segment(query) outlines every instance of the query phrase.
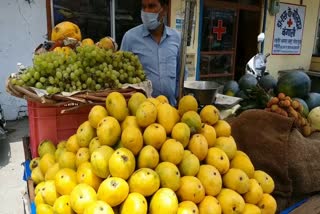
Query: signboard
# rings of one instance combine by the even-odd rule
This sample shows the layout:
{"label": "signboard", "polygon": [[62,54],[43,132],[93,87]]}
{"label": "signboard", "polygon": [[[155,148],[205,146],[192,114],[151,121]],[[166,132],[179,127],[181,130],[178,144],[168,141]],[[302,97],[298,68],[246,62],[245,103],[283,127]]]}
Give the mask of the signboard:
{"label": "signboard", "polygon": [[280,3],[280,9],[275,18],[275,24],[273,41],[272,54],[279,55],[300,55],[303,35],[305,14],[306,10],[306,7],[302,5],[297,5],[285,3]]}

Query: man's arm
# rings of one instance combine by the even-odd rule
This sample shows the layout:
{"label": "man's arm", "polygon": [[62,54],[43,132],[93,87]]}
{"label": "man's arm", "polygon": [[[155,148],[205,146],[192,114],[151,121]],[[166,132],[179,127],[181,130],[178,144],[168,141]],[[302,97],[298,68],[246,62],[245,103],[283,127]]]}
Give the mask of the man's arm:
{"label": "man's arm", "polygon": [[120,50],[125,51],[130,51],[128,39],[128,37],[127,33],[125,33],[122,40]]}

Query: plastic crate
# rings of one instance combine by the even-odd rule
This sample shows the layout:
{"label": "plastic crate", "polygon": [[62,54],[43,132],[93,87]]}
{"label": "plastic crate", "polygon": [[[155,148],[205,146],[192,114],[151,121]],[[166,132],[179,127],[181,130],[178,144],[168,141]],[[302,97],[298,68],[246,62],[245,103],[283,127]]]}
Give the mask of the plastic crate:
{"label": "plastic crate", "polygon": [[88,115],[92,106],[88,106],[80,107],[78,109],[64,113],[62,115],[61,111],[68,108],[64,106],[60,107],[44,105],[34,102],[28,101],[29,130],[30,138],[30,147],[32,158],[37,157],[38,155],[37,149],[40,142],[47,139],[52,141],[56,144],[62,140],[66,140],[77,131],[78,126],[82,123],[88,119]]}

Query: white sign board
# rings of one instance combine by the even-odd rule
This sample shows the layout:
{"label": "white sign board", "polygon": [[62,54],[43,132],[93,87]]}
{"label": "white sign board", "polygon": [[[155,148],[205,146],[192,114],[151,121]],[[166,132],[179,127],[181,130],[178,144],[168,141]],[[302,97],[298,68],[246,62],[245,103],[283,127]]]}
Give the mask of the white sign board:
{"label": "white sign board", "polygon": [[277,55],[300,55],[303,35],[306,7],[302,5],[298,5],[285,3],[280,3],[280,9],[275,18],[275,24],[273,42],[272,54]]}

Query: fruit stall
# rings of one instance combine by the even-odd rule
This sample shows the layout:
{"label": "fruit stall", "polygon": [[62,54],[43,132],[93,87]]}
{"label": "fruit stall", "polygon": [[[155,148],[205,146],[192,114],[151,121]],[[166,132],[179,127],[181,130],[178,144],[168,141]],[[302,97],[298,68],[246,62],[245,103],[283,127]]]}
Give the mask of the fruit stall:
{"label": "fruit stall", "polygon": [[[310,91],[311,81],[305,73],[299,71],[284,74],[277,81],[269,76],[258,81],[250,76],[244,75],[238,82],[232,81],[225,84],[220,94],[211,91],[212,100],[204,104],[199,95],[185,93],[176,106],[170,105],[166,96],[151,97],[151,83],[147,79],[138,57],[129,52],[117,51],[116,44],[108,36],[95,43],[89,38],[83,39],[79,28],[72,23],[64,22],[53,28],[51,40],[36,48],[32,65],[9,77],[7,81],[7,91],[13,95],[28,100],[30,135],[25,141],[26,151],[31,150],[25,165],[32,213],[55,213],[59,214],[78,213],[90,214],[97,213],[139,213],[144,214],[209,213],[276,213],[299,201],[282,201],[296,193],[306,198],[313,190],[320,191],[320,183],[316,181],[318,163],[313,160],[318,156],[320,121],[320,94]],[[216,100],[222,97],[237,100],[241,107],[226,116],[221,116],[229,110]],[[305,150],[309,153],[308,157],[303,156]],[[301,172],[306,165],[308,170]]]}

